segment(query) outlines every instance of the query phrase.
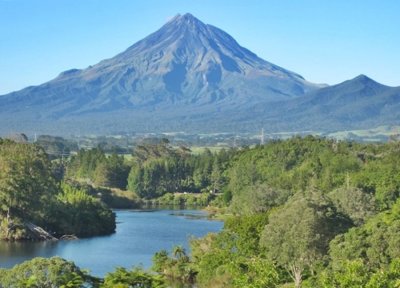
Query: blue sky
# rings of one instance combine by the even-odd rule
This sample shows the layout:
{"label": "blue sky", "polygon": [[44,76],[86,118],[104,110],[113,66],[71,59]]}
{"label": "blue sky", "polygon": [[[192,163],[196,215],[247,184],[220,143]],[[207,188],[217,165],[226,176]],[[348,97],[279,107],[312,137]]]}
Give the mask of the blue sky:
{"label": "blue sky", "polygon": [[400,86],[400,0],[297,0],[248,0],[244,1],[226,0],[93,0],[0,0],[0,95],[32,85],[37,85],[54,78],[61,72],[73,68],[83,68],[115,55],[159,28],[172,16],[189,12],[204,22],[218,27],[229,33],[243,46],[254,52],[263,59],[298,73],[311,82],[335,84],[354,77],[360,74],[365,74],[381,83],[392,86]]}

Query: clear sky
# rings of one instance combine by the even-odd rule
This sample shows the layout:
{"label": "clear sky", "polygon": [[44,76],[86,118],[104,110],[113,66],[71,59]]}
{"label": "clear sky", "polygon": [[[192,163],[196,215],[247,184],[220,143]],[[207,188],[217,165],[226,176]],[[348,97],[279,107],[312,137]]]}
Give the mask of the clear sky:
{"label": "clear sky", "polygon": [[335,84],[354,77],[360,74],[365,74],[379,82],[392,86],[400,86],[400,1],[394,0],[232,0],[0,0],[0,95],[32,85],[37,85],[54,78],[62,71],[74,68],[83,68],[115,55],[159,28],[172,16],[189,12],[204,22],[218,27],[229,33],[242,45],[266,60],[300,74],[311,82]]}

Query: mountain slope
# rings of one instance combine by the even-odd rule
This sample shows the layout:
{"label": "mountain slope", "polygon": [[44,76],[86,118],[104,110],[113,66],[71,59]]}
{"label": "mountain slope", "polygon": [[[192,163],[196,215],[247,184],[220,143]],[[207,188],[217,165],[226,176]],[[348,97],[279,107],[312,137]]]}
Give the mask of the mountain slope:
{"label": "mountain slope", "polygon": [[273,123],[279,121],[285,124],[280,129],[327,131],[367,128],[383,125],[398,124],[400,121],[400,87],[390,87],[378,83],[364,75],[361,75],[357,77],[339,84],[327,87],[308,93],[306,96],[281,103],[276,104],[273,109],[270,108],[265,111],[264,118],[269,120],[265,122]]}

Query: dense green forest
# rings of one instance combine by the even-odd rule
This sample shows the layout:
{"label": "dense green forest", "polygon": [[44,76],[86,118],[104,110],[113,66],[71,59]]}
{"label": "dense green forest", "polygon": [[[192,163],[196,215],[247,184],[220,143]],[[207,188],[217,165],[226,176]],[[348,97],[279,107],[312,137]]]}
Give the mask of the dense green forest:
{"label": "dense green forest", "polygon": [[[35,151],[41,177],[55,180],[35,183],[28,168],[27,174],[15,175],[15,182],[22,181],[19,187],[30,187],[18,196],[18,189],[9,190],[5,176],[12,175],[13,160],[20,157],[20,151],[10,152],[18,146],[2,141],[0,155],[2,224],[9,214],[21,217],[33,217],[39,223],[48,215],[29,211],[23,200],[12,206],[14,197],[31,198],[28,193],[36,194],[34,206],[43,207],[39,200],[54,195],[60,205],[67,205],[73,212],[77,202],[86,197],[95,203],[99,200],[82,188],[85,184],[96,189],[125,189],[140,201],[169,202],[183,204],[191,201],[211,205],[225,219],[223,231],[209,234],[203,238],[191,240],[191,254],[178,245],[171,251],[160,251],[154,255],[152,272],[137,268],[130,270],[118,268],[103,279],[95,279],[70,263],[60,259],[46,259],[32,260],[8,270],[0,270],[0,286],[15,287],[30,280],[28,287],[183,287],[195,283],[199,287],[400,287],[400,143],[362,144],[307,136],[273,141],[260,147],[225,150],[213,154],[209,151],[196,155],[184,147],[173,147],[165,140],[150,144],[136,146],[132,156],[128,158],[113,154],[107,154],[99,148],[81,151],[65,163],[56,162],[50,163],[40,149],[32,145],[26,145],[21,148]],[[54,275],[51,285],[41,281],[42,273]],[[27,166],[35,158],[31,156],[17,162]],[[61,206],[54,213],[71,213]],[[55,261],[59,270],[51,270],[50,261]],[[68,227],[60,223],[51,223],[55,227]],[[45,189],[38,189],[39,185],[47,185]],[[22,174],[25,169],[15,169]],[[42,261],[40,266],[33,261]],[[23,277],[10,277],[17,274]]]}
{"label": "dense green forest", "polygon": [[115,231],[115,214],[101,202],[88,194],[84,191],[73,187],[63,182],[59,174],[59,166],[49,161],[48,156],[41,147],[35,145],[23,143],[16,143],[12,141],[0,139],[0,239],[7,240],[25,240],[29,239],[38,240],[43,236],[38,235],[31,229],[32,225],[39,225],[56,237],[73,234],[77,236],[82,237],[105,234],[109,234]]}
{"label": "dense green forest", "polygon": [[214,155],[208,148],[203,153],[195,155],[186,147],[172,147],[167,139],[162,139],[155,143],[148,143],[136,146],[131,157],[127,158],[116,154],[107,154],[100,148],[79,151],[77,155],[73,156],[66,166],[66,179],[72,180],[100,187],[127,189],[142,199],[153,199],[161,197],[158,201],[164,203],[169,199],[167,193],[173,193],[177,192],[184,193],[219,192],[226,183],[226,179],[223,173],[232,157],[236,154],[237,150],[222,150]]}

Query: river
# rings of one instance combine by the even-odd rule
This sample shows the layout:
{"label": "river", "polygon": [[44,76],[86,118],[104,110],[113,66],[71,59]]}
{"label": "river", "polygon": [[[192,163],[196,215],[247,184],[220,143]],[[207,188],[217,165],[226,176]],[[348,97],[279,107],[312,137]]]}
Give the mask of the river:
{"label": "river", "polygon": [[204,236],[209,232],[219,232],[222,228],[223,222],[208,220],[205,212],[198,210],[156,210],[152,211],[136,210],[116,210],[117,222],[116,233],[108,236],[95,237],[69,241],[41,242],[18,242],[14,243],[0,242],[0,268],[9,268],[17,264],[35,257],[47,257],[58,256],[75,262],[79,267],[90,270],[90,274],[101,277],[112,271],[118,266],[130,268],[134,265],[141,265],[145,268],[151,267],[151,259],[154,253],[162,249],[170,250],[175,245],[182,245],[188,249],[188,241],[191,236],[198,237]]}

